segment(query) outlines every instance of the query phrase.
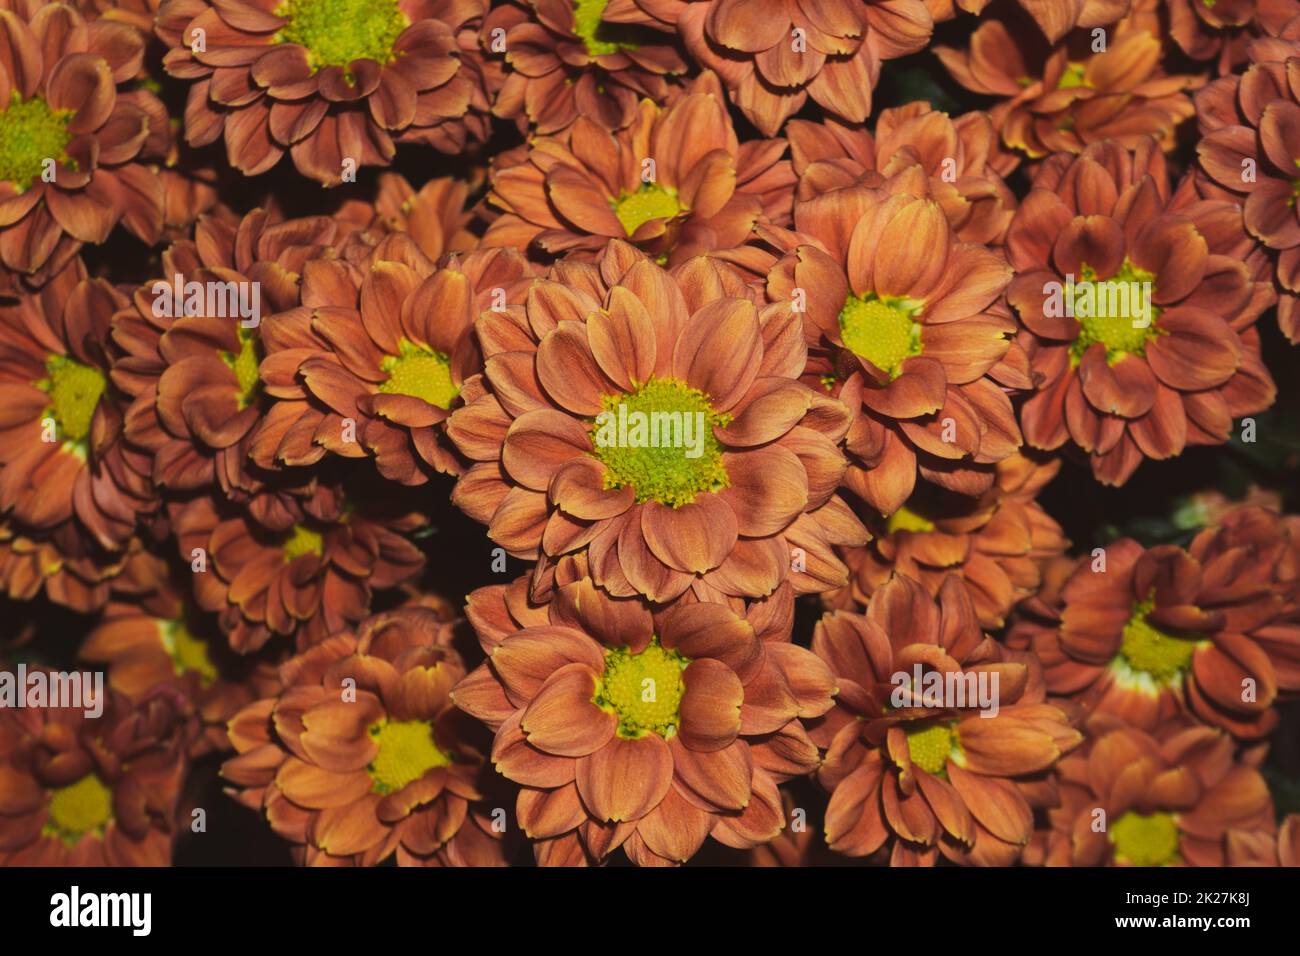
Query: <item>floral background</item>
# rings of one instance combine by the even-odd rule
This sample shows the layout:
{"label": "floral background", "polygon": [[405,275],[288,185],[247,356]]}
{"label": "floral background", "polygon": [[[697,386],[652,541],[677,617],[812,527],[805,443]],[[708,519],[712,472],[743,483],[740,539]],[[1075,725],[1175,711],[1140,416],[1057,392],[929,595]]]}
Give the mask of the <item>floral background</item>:
{"label": "floral background", "polygon": [[[1300,212],[1300,1],[1242,0],[0,0],[0,664],[107,675],[103,715],[72,708],[0,708],[0,861],[7,865],[309,864],[314,865],[1295,865],[1300,862]],[[598,424],[618,409],[693,415],[706,425],[698,454],[601,442]],[[997,678],[996,717],[967,701],[935,705],[897,673]],[[1050,290],[1148,290],[1145,309],[1063,311]]]}

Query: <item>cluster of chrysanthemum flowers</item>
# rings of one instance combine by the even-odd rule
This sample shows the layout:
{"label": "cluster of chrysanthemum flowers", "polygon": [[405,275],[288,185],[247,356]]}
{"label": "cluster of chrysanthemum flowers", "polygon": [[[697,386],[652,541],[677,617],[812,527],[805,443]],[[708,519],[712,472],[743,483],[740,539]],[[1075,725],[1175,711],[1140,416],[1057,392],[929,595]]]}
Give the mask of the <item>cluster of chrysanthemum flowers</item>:
{"label": "cluster of chrysanthemum flowers", "polygon": [[[1124,486],[1145,466],[1251,435],[1279,395],[1263,351],[1300,341],[1300,0],[1073,0],[337,0],[0,0],[0,653],[0,864],[166,864],[182,841],[204,840],[193,780],[217,767],[225,790],[309,865],[680,864],[703,856],[768,865],[841,858],[888,865],[1298,865],[1300,824],[1276,807],[1263,773],[1286,701],[1300,698],[1300,519],[1265,492],[1243,505],[1204,496],[1179,542],[1072,541],[1042,492],[1065,470],[1086,490]],[[950,108],[898,94],[890,71],[939,72]],[[29,686],[69,688],[107,680],[94,700],[30,700]]]}

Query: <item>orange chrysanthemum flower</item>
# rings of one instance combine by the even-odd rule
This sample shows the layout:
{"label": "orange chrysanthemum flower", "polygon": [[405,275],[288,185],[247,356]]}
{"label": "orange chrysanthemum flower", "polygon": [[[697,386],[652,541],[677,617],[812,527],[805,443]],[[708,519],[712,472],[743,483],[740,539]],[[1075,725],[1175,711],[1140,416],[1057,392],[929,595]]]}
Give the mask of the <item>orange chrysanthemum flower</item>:
{"label": "orange chrysanthemum flower", "polygon": [[1156,0],[1137,0],[1135,12],[1098,38],[1095,31],[1082,31],[1052,46],[1034,32],[999,20],[987,20],[971,35],[969,51],[937,46],[934,51],[957,82],[973,92],[1003,98],[991,113],[1006,145],[1036,160],[1056,152],[1079,153],[1088,145],[1108,138],[1131,148],[1147,136],[1156,136],[1165,150],[1174,148],[1176,127],[1196,113],[1188,92],[1204,82],[1197,76],[1168,74],[1161,66],[1161,39],[1153,11]]}
{"label": "orange chrysanthemum flower", "polygon": [[75,522],[64,522],[48,534],[32,536],[15,526],[10,518],[0,522],[0,592],[15,600],[30,601],[43,592],[50,601],[82,613],[90,613],[102,608],[110,595],[109,583],[121,570],[126,558],[122,551],[104,551],[78,529]]}
{"label": "orange chrysanthemum flower", "polygon": [[79,659],[106,665],[108,685],[135,700],[145,699],[157,687],[177,688],[189,702],[186,733],[189,756],[194,759],[214,751],[230,749],[225,722],[252,699],[253,687],[265,687],[270,681],[266,666],[249,667],[245,661],[234,661],[221,631],[186,600],[184,586],[165,561],[146,551],[133,552],[122,574],[112,581],[114,596],[79,649]]}
{"label": "orange chrysanthemum flower", "polygon": [[287,528],[271,531],[243,513],[228,514],[207,495],[171,506],[172,527],[182,560],[191,564],[195,599],[202,609],[216,613],[233,649],[240,654],[256,651],[274,635],[294,635],[301,650],[330,634],[355,624],[369,612],[373,591],[393,588],[417,574],[425,563],[423,554],[405,535],[428,521],[390,494],[376,495],[375,490],[354,487],[349,494],[342,483],[313,481]]}
{"label": "orange chrysanthemum flower", "polygon": [[294,844],[293,855],[300,864],[372,866],[396,854],[398,865],[498,865],[503,863],[500,834],[479,806],[483,758],[467,741],[468,723],[452,704],[448,692],[465,671],[450,643],[451,624],[428,609],[408,608],[379,614],[285,662],[280,669],[283,691],[245,707],[230,723],[230,736],[238,755],[224,763],[221,775],[234,786],[230,793],[242,804],[265,814],[275,832]]}
{"label": "orange chrysanthemum flower", "polygon": [[1131,539],[1119,539],[1094,557],[1083,559],[1064,585],[1057,600],[1040,601],[1012,630],[1011,643],[1032,648],[1043,662],[1048,689],[1054,694],[1076,698],[1091,711],[1113,714],[1137,728],[1151,731],[1175,715],[1185,714],[1247,740],[1258,740],[1277,726],[1276,699],[1300,692],[1300,626],[1294,618],[1300,595],[1300,516],[1283,518],[1259,508],[1242,508],[1230,514],[1219,527],[1201,531],[1186,550],[1170,544],[1147,549]]}
{"label": "orange chrysanthemum flower", "polygon": [[1089,455],[1094,475],[1104,484],[1123,485],[1145,457],[1162,460],[1180,454],[1188,444],[1221,444],[1228,439],[1234,418],[1263,410],[1273,402],[1276,388],[1262,361],[1255,321],[1274,300],[1272,289],[1245,260],[1252,244],[1242,228],[1240,209],[1224,201],[1201,201],[1184,189],[1171,200],[1163,156],[1152,139],[1131,153],[1109,142],[1090,147],[1078,158],[1060,154],[1044,164],[1013,222],[1006,247],[1018,274],[1006,294],[1027,330],[1021,333],[1038,388],[1020,411],[1026,442],[1037,448],[1056,449],[1071,440]]}
{"label": "orange chrysanthemum flower", "polygon": [[[861,126],[849,126],[831,118],[819,123],[793,119],[786,127],[795,172],[799,177],[797,200],[805,201],[832,190],[859,185],[898,191],[900,183],[940,203],[959,240],[976,243],[1001,244],[1017,202],[1001,176],[1014,168],[1015,159],[1001,151],[993,125],[986,114],[975,110],[954,119],[921,101],[880,112],[873,135]],[[924,186],[918,189],[915,173],[918,169],[925,176]]]}
{"label": "orange chrysanthemum flower", "polygon": [[1012,455],[1022,442],[1011,404],[1001,385],[1029,387],[1011,340],[1016,323],[995,304],[1012,275],[1001,253],[981,245],[958,241],[939,203],[907,193],[854,187],[836,190],[795,206],[795,226],[808,241],[789,252],[768,275],[769,294],[803,304],[806,336],[813,345],[804,380],[841,398],[856,414],[845,445],[850,456],[844,484],[882,515],[894,514],[912,494],[918,477],[964,495],[981,495],[994,485],[993,464]]}
{"label": "orange chrysanthemum flower", "polygon": [[119,551],[134,532],[139,514],[157,507],[149,479],[137,471],[147,459],[122,443],[122,403],[109,383],[108,329],[113,313],[127,303],[126,296],[102,279],[88,279],[80,259],[74,259],[39,291],[0,306],[0,406],[4,409],[0,427],[0,509],[31,535],[46,538],[60,526],[75,522],[76,533],[88,537],[87,545],[107,551]]}
{"label": "orange chrysanthemum flower", "polygon": [[483,311],[521,304],[535,270],[519,252],[500,248],[450,257],[442,269],[425,257],[407,233],[397,233],[381,241],[360,267],[332,257],[303,265],[302,305],[267,318],[260,334],[265,353],[261,368],[262,386],[276,401],[257,426],[249,448],[253,461],[266,468],[312,464],[329,451],[348,457],[372,456],[382,477],[408,485],[423,484],[433,471],[459,474],[463,466],[441,440],[443,425],[467,378],[481,372],[481,357],[470,333],[476,317]]}
{"label": "orange chrysanthemum flower", "polygon": [[1276,261],[1276,282],[1280,296],[1277,322],[1292,343],[1300,343],[1300,218],[1296,213],[1295,166],[1300,157],[1300,93],[1290,79],[1300,67],[1300,15],[1279,32],[1279,36],[1256,40],[1249,45],[1251,64],[1242,76],[1225,77],[1212,83],[1196,97],[1198,120],[1203,137],[1197,147],[1201,168],[1229,199],[1244,204],[1245,226],[1260,241]]}
{"label": "orange chrysanthemum flower", "polygon": [[1167,0],[1170,35],[1183,51],[1196,60],[1213,60],[1218,73],[1225,76],[1249,58],[1249,48],[1253,40],[1261,36],[1277,36],[1289,21],[1300,14],[1300,4],[1293,0],[1235,0],[1207,2],[1203,0]]}
{"label": "orange chrysanthemum flower", "polygon": [[947,577],[956,574],[970,596],[982,629],[1001,629],[1014,605],[1040,591],[1043,565],[1064,552],[1069,545],[1060,527],[1035,500],[1039,491],[1058,473],[1060,461],[1040,464],[1018,454],[997,464],[995,486],[977,500],[926,487],[887,518],[866,521],[874,539],[866,549],[844,549],[843,557],[852,574],[851,588],[825,600],[829,606],[852,610],[855,603],[865,606],[875,592],[897,572],[911,578],[936,596]]}
{"label": "orange chrysanthemum flower", "polygon": [[105,687],[102,715],[88,718],[81,707],[6,708],[0,711],[0,866],[169,866],[181,789],[188,771],[182,719],[184,700],[166,688],[135,704]]}
{"label": "orange chrysanthemum flower", "polygon": [[607,8],[606,19],[624,23],[660,23],[675,28],[681,35],[692,60],[721,76],[732,101],[765,136],[774,136],[788,118],[802,108],[808,99],[848,122],[863,122],[872,111],[872,94],[880,75],[882,62],[922,50],[933,32],[932,14],[923,0],[621,0]]}
{"label": "orange chrysanthemum flower", "polygon": [[982,633],[970,597],[955,575],[943,582],[936,600],[913,580],[899,574],[877,590],[864,616],[845,612],[830,613],[817,624],[812,647],[834,672],[838,690],[834,709],[809,727],[810,736],[826,753],[817,778],[831,793],[825,824],[827,842],[833,850],[852,856],[870,856],[888,848],[891,865],[933,865],[940,855],[955,862],[982,865],[1012,865],[1032,836],[1032,800],[1045,772],[1082,740],[1061,710],[1046,704],[1040,669],[1032,655],[1007,649]]}
{"label": "orange chrysanthemum flower", "polygon": [[847,583],[847,572],[832,551],[832,544],[862,544],[865,532],[834,492],[845,465],[837,445],[850,421],[843,405],[800,383],[806,355],[800,323],[787,302],[764,304],[736,271],[700,257],[667,272],[625,243],[613,242],[595,264],[565,261],[533,285],[524,307],[483,314],[476,326],[486,370],[464,385],[465,407],[452,414],[447,433],[474,465],[458,481],[451,500],[471,516],[489,525],[489,536],[513,555],[538,562],[534,596],[542,600],[559,560],[585,552],[596,584],[617,596],[643,594],[656,601],[671,600],[690,588],[742,597],[767,596],[794,571],[797,590],[822,590]]}
{"label": "orange chrysanthemum flower", "polygon": [[170,49],[163,63],[169,75],[192,82],[186,112],[186,136],[191,145],[202,146],[224,137],[229,163],[249,176],[271,169],[287,151],[300,172],[326,185],[337,185],[363,165],[387,165],[396,153],[396,142],[424,142],[445,153],[457,153],[490,133],[485,81],[476,43],[486,0],[440,3],[433,0],[265,0],[233,6],[208,0],[165,0],[158,11],[157,32]]}
{"label": "orange chrysanthemum flower", "polygon": [[291,507],[280,500],[279,489],[266,485],[270,477],[247,461],[252,432],[270,404],[258,376],[265,348],[260,339],[260,322],[271,313],[292,308],[299,303],[299,278],[305,262],[331,253],[345,256],[355,225],[325,216],[286,220],[259,209],[239,220],[225,214],[201,218],[193,240],[179,240],[162,255],[163,276],[138,288],[130,305],[113,316],[113,340],[123,353],[113,363],[112,382],[132,399],[124,417],[127,443],[147,453],[143,471],[160,488],[172,494],[219,488],[222,497],[246,505],[263,525],[282,528],[292,523]]}
{"label": "orange chrysanthemum flower", "polygon": [[547,253],[599,252],[610,239],[626,239],[652,255],[674,264],[692,255],[735,247],[746,242],[756,221],[788,222],[794,179],[781,139],[738,142],[715,77],[707,73],[684,95],[665,108],[643,99],[630,126],[610,133],[584,115],[561,137],[536,137],[524,161],[495,167],[488,203],[503,210],[484,234],[484,247],[533,247]]}
{"label": "orange chrysanthemum flower", "polygon": [[1271,838],[1275,830],[1272,800],[1262,775],[1252,766],[1235,761],[1232,738],[1209,727],[1171,723],[1150,734],[1114,720],[1094,719],[1089,726],[1090,742],[1061,761],[1059,768],[1059,804],[1047,811],[1050,829],[1036,837],[1026,862],[1058,866],[1224,866],[1234,833]]}
{"label": "orange chrysanthemum flower", "polygon": [[38,285],[63,268],[85,243],[104,243],[118,222],[147,244],[157,240],[163,224],[162,182],[145,165],[148,141],[167,143],[170,135],[165,110],[158,98],[144,89],[118,89],[139,73],[146,38],[133,26],[108,20],[87,21],[70,5],[39,0],[10,0],[0,12],[0,27],[10,54],[0,66],[0,259],[0,289],[12,290],[16,274]]}
{"label": "orange chrysanthemum flower", "polygon": [[775,838],[785,824],[777,782],[812,771],[818,756],[800,721],[822,715],[830,706],[833,687],[829,670],[811,653],[788,642],[793,620],[793,591],[787,584],[766,600],[731,605],[689,598],[656,610],[639,598],[612,598],[585,577],[557,588],[547,608],[514,612],[508,587],[485,588],[470,598],[478,619],[490,624],[479,636],[490,659],[456,686],[456,704],[497,731],[491,757],[499,772],[522,786],[517,805],[518,820],[542,865],[582,865],[598,862],[620,847],[639,865],[667,865],[691,859],[709,835],[726,846],[748,848]]}
{"label": "orange chrysanthemum flower", "polygon": [[408,234],[428,259],[437,263],[445,253],[470,252],[478,245],[478,238],[466,228],[472,217],[465,209],[469,191],[469,184],[449,177],[436,177],[428,180],[417,192],[403,176],[395,173],[381,173],[377,180],[372,227],[384,233],[400,232]]}
{"label": "orange chrysanthemum flower", "polygon": [[644,98],[663,104],[669,93],[668,77],[687,72],[674,33],[647,22],[636,26],[603,20],[609,0],[577,0],[571,3],[548,0],[512,0],[493,7],[483,22],[482,41],[487,59],[502,58],[506,68],[495,96],[494,112],[544,136],[566,129],[583,115],[605,129],[621,129],[634,121],[638,102]]}
{"label": "orange chrysanthemum flower", "polygon": [[1226,835],[1226,865],[1232,867],[1241,866],[1300,867],[1300,814],[1289,814],[1282,821],[1275,836],[1266,830],[1229,830]]}

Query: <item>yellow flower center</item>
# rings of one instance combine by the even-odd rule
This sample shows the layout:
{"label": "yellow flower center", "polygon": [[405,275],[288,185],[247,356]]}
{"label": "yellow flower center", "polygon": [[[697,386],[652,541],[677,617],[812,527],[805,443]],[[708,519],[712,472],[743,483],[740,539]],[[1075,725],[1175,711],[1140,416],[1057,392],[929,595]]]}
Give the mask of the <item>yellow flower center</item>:
{"label": "yellow flower center", "polygon": [[656,637],[640,654],[632,654],[625,647],[606,650],[604,672],[593,699],[598,706],[617,715],[619,720],[618,735],[627,738],[638,738],[652,732],[666,738],[675,734],[679,721],[679,708],[684,689],[681,673],[690,662],[675,651],[663,649]]}
{"label": "yellow flower center", "polygon": [[256,396],[259,385],[259,368],[260,364],[258,344],[252,333],[241,327],[238,333],[241,348],[237,355],[223,351],[219,354],[223,361],[234,373],[238,384],[239,392],[238,407],[242,410],[252,403]]}
{"label": "yellow flower center", "polygon": [[1091,345],[1100,342],[1105,346],[1109,364],[1113,365],[1128,354],[1144,355],[1146,342],[1162,332],[1155,325],[1161,311],[1148,300],[1155,278],[1153,274],[1135,266],[1126,258],[1118,272],[1104,281],[1096,281],[1096,271],[1086,264],[1082,266],[1082,281],[1075,284],[1073,292],[1073,311],[1080,328],[1078,336],[1071,348],[1072,361],[1076,364]]}
{"label": "yellow flower center", "polygon": [[1072,62],[1067,65],[1058,82],[1058,89],[1072,89],[1091,86],[1085,78],[1085,64]]}
{"label": "yellow flower center", "polygon": [[933,775],[944,775],[947,761],[956,746],[956,734],[950,723],[934,723],[917,729],[905,729],[909,755],[912,764]]}
{"label": "yellow flower center", "polygon": [[574,0],[574,33],[583,40],[589,54],[594,57],[613,54],[626,49],[636,49],[638,45],[630,39],[632,32],[620,24],[605,23],[602,19],[608,0]]}
{"label": "yellow flower center", "polygon": [[401,340],[399,356],[388,356],[381,362],[381,369],[389,375],[388,379],[378,387],[383,394],[397,394],[415,397],[440,408],[448,409],[460,392],[452,379],[449,358],[441,353]]}
{"label": "yellow flower center", "polygon": [[678,201],[676,191],[660,186],[655,183],[649,183],[642,186],[637,192],[626,194],[612,204],[614,211],[627,236],[631,236],[644,224],[654,219],[670,219],[676,216],[683,210]]}
{"label": "yellow flower center", "polygon": [[432,726],[428,721],[417,720],[392,722],[386,718],[368,728],[368,732],[378,745],[378,752],[367,768],[375,792],[386,794],[394,792],[421,778],[427,771],[450,764],[452,759],[437,746]]}
{"label": "yellow flower center", "polygon": [[219,674],[209,655],[207,643],[190,632],[182,620],[165,620],[159,622],[160,635],[164,648],[172,660],[176,674],[181,675],[192,672],[199,674],[202,686],[209,686],[218,678]]}
{"label": "yellow flower center", "polygon": [[310,528],[296,523],[281,545],[287,563],[303,555],[310,553],[319,557],[323,556],[323,539],[322,534]]}
{"label": "yellow flower center", "polygon": [[396,58],[395,43],[410,22],[400,8],[398,0],[286,0],[274,13],[288,21],[276,35],[276,43],[297,43],[306,49],[313,72],[327,66],[346,67],[355,60],[368,59],[386,65]]}
{"label": "yellow flower center", "polygon": [[106,387],[106,378],[100,370],[80,363],[61,355],[52,355],[46,361],[48,378],[36,384],[51,398],[51,415],[57,424],[59,437],[67,441],[82,442],[89,434],[95,410]]}
{"label": "yellow flower center", "polygon": [[1133,615],[1123,629],[1119,658],[1131,669],[1149,675],[1158,684],[1173,684],[1190,665],[1198,641],[1162,631],[1147,621],[1147,616],[1154,607],[1154,600],[1149,599],[1135,605]]}
{"label": "yellow flower center", "polygon": [[24,102],[16,90],[11,93],[9,105],[0,115],[0,181],[11,182],[21,193],[48,168],[47,159],[67,165],[69,161],[65,150],[72,137],[66,126],[73,113],[70,109],[54,110],[39,96]]}
{"label": "yellow flower center", "polygon": [[601,400],[605,409],[590,427],[595,457],[606,465],[605,486],[609,491],[631,485],[639,502],[654,500],[674,508],[692,502],[698,493],[717,491],[729,485],[721,448],[712,428],[727,426],[732,416],[715,412],[706,394],[677,380],[652,378],[630,394],[607,395]]}
{"label": "yellow flower center", "polygon": [[1128,810],[1109,827],[1108,836],[1114,847],[1114,856],[1117,861],[1136,866],[1162,866],[1179,862],[1179,831],[1172,815],[1158,812],[1147,816]]}
{"label": "yellow flower center", "polygon": [[81,836],[87,833],[101,834],[112,816],[112,791],[92,773],[70,785],[54,790],[50,801],[46,832],[60,838],[69,846],[74,845]]}
{"label": "yellow flower center", "polygon": [[891,534],[901,531],[924,533],[935,531],[935,526],[933,522],[904,505],[889,516],[886,522],[886,531]]}
{"label": "yellow flower center", "polygon": [[919,304],[907,299],[877,296],[873,292],[863,299],[850,294],[839,315],[839,324],[843,342],[853,353],[869,361],[892,378],[897,377],[902,362],[907,358],[922,354],[921,327],[913,318],[919,310]]}

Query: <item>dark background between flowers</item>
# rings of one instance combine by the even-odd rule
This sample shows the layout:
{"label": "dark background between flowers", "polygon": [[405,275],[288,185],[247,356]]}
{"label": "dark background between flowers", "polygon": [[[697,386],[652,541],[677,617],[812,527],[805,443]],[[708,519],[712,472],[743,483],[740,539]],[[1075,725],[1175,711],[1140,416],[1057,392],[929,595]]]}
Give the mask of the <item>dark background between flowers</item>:
{"label": "dark background between flowers", "polygon": [[[1215,488],[1231,498],[1242,498],[1251,483],[1282,494],[1284,511],[1300,512],[1300,349],[1284,340],[1270,311],[1258,323],[1264,360],[1278,385],[1277,404],[1256,417],[1255,442],[1242,442],[1239,429],[1227,446],[1191,448],[1170,461],[1145,461],[1122,489],[1098,485],[1085,464],[1067,454],[1060,474],[1039,496],[1040,503],[1061,526],[1079,553],[1128,535],[1145,545],[1189,542],[1196,531],[1179,521],[1179,510],[1190,494]],[[254,813],[224,795],[218,769],[226,755],[217,754],[196,762],[189,777],[182,821],[195,806],[206,810],[206,832],[180,832],[173,863],[190,866],[291,865],[288,846]],[[479,586],[513,580],[528,569],[512,558],[505,573],[492,573],[492,545],[483,528],[450,505],[451,479],[437,475],[416,493],[430,523],[415,534],[429,561],[418,587],[462,605],[465,595]],[[297,175],[288,161],[252,181],[229,169],[219,143],[204,150],[224,173],[222,199],[242,213],[241,197],[273,194],[287,215],[327,215],[348,197],[373,197],[377,170],[361,170],[357,181],[326,192]],[[954,84],[929,50],[888,63],[875,90],[871,125],[882,109],[922,99],[952,114],[991,107],[995,100],[970,93]],[[35,624],[41,642],[16,648],[13,659],[69,669],[95,618],[52,605],[43,597],[29,603],[0,599],[0,618],[11,635]],[[1300,700],[1279,704],[1280,722],[1263,769],[1279,814],[1300,812]],[[515,127],[500,122],[492,140],[475,154],[451,158],[420,148],[400,151],[393,167],[417,187],[435,176],[457,176],[472,181],[488,156],[519,144]],[[144,282],[162,274],[158,252],[119,232],[111,243],[83,249],[89,271],[117,282]],[[812,781],[791,781],[796,805],[807,810],[809,828],[819,834],[826,798]],[[1167,157],[1174,182],[1195,155],[1196,123],[1182,123],[1179,149]],[[816,595],[800,599],[794,641],[807,647],[819,612]],[[974,21],[963,19],[936,25],[932,45],[965,45]],[[743,855],[710,841],[688,865],[744,863]],[[482,657],[469,628],[462,627],[457,646],[471,667]],[[162,91],[176,116],[184,109],[184,86],[167,80]],[[1006,180],[1019,198],[1028,190],[1023,168]],[[731,116],[742,139],[759,136],[733,108]],[[826,850],[814,860],[825,864],[860,865]],[[522,842],[513,864],[532,865],[532,852]],[[1164,53],[1171,72],[1182,57],[1175,48]],[[502,802],[513,819],[513,795],[507,788]],[[983,19],[998,18],[1003,2],[985,12]],[[386,608],[381,594],[373,610]]]}

